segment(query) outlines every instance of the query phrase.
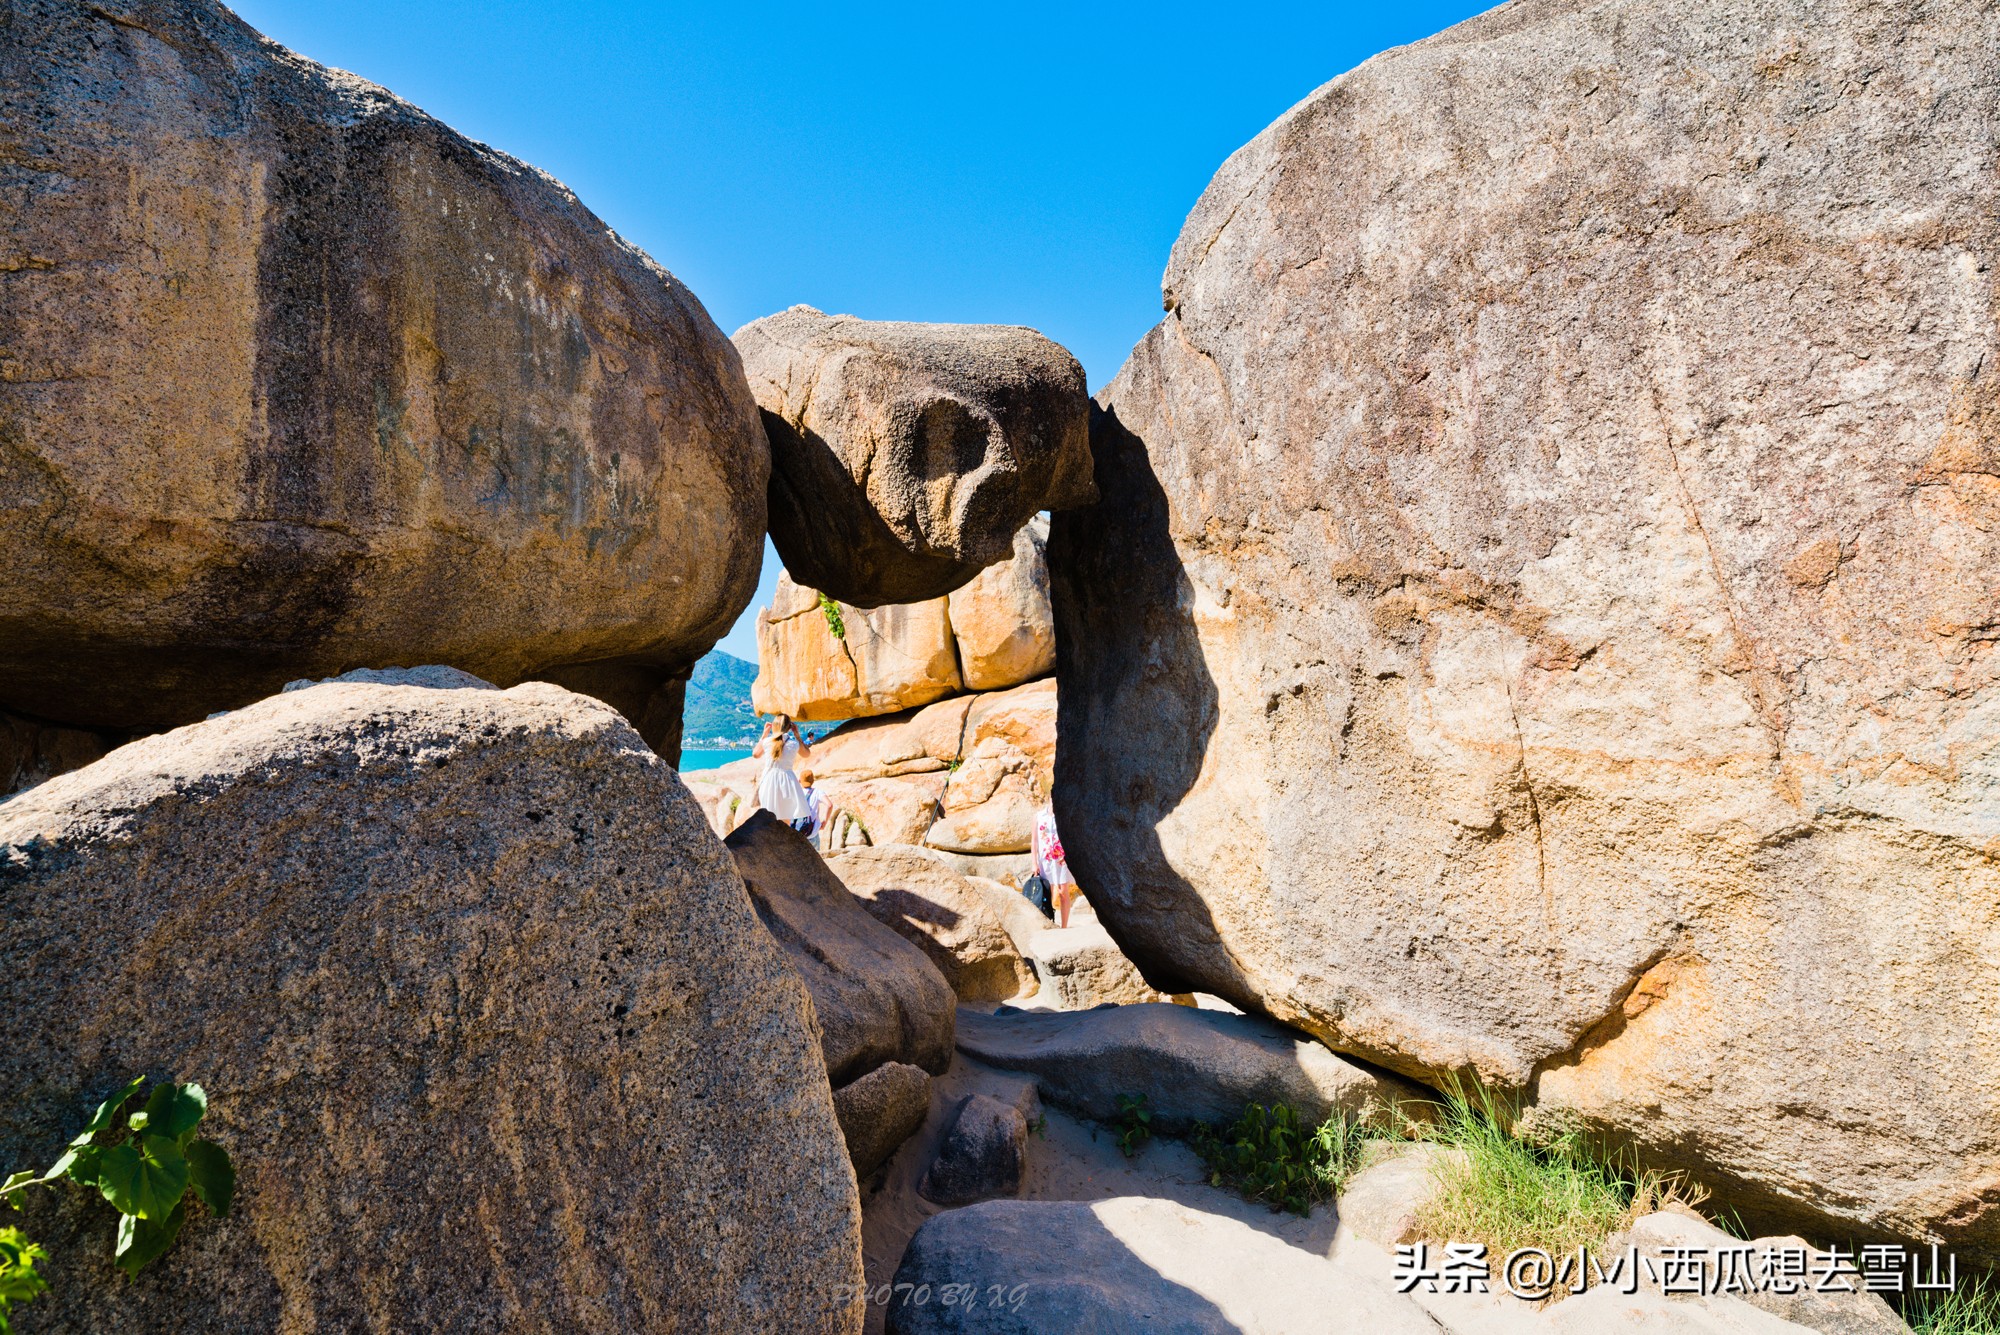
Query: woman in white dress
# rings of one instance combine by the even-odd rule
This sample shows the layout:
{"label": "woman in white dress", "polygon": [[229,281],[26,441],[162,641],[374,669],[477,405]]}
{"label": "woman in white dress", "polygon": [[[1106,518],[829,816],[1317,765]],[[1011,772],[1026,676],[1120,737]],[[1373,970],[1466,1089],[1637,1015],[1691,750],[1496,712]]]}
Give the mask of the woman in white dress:
{"label": "woman in white dress", "polygon": [[1069,868],[1056,826],[1052,804],[1046,804],[1037,812],[1032,839],[1032,847],[1035,869],[1048,885],[1060,928],[1068,928],[1070,909],[1078,888]]}
{"label": "woman in white dress", "polygon": [[763,735],[752,751],[752,757],[764,759],[756,790],[758,805],[772,812],[775,817],[798,830],[809,826],[812,818],[810,802],[793,767],[798,761],[810,758],[811,750],[799,734],[796,724],[787,716],[780,714],[766,725]]}

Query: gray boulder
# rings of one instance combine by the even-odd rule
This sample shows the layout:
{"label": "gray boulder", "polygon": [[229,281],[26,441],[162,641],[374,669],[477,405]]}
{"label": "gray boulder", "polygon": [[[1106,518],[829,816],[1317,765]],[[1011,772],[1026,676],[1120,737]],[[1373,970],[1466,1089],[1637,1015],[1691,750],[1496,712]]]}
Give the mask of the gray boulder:
{"label": "gray boulder", "polygon": [[35,1331],[493,1331],[685,1329],[859,1331],[860,1211],[804,986],[752,914],[735,869],[672,770],[607,706],[543,683],[499,690],[332,683],[277,695],[216,719],[145,739],[0,804],[0,965],[9,1038],[0,1048],[0,1165],[47,1166],[97,1102],[135,1073],[202,1083],[211,1101],[205,1128],[231,1153],[240,1175],[235,1214],[194,1220],[165,1259],[130,1284],[112,1270],[113,1214],[82,1191],[30,1193],[25,1229],[50,1249],[49,1289],[24,1316]]}
{"label": "gray boulder", "polygon": [[930,1108],[932,1077],[921,1068],[900,1062],[887,1062],[833,1092],[834,1107],[857,1179],[865,1179],[923,1126]]}
{"label": "gray boulder", "polygon": [[918,1188],[920,1195],[935,1203],[952,1207],[1018,1193],[1026,1166],[1028,1127],[1022,1109],[985,1094],[973,1094],[960,1101],[932,1162]]}
{"label": "gray boulder", "polygon": [[836,1086],[845,1085],[886,1062],[904,1062],[940,1075],[951,1060],[957,999],[949,983],[923,951],[870,914],[864,904],[842,884],[807,839],[761,808],[725,839],[759,917],[812,994],[828,1075]]}
{"label": "gray boulder", "polygon": [[1163,1003],[1144,1003],[1073,1012],[1020,1011],[1005,1007],[991,1016],[962,1007],[956,1024],[959,1050],[991,1066],[1032,1074],[1045,1101],[1098,1121],[1114,1121],[1120,1112],[1119,1096],[1144,1096],[1156,1131],[1179,1135],[1197,1124],[1236,1119],[1248,1103],[1287,1103],[1314,1125],[1336,1110],[1377,1119],[1394,1107],[1422,1116],[1429,1106],[1427,1093],[1399,1078],[1365,1068],[1265,1019]]}
{"label": "gray boulder", "polygon": [[885,1317],[889,1335],[1127,1335],[1140,1330],[1152,1335],[1438,1335],[1438,1328],[1413,1301],[1393,1293],[1382,1273],[1341,1265],[1243,1222],[1159,1199],[1121,1197],[1092,1203],[992,1201],[938,1214],[918,1228],[899,1267]]}
{"label": "gray boulder", "polygon": [[944,596],[1012,553],[1015,533],[1040,510],[1087,504],[1096,497],[1091,480],[1087,393],[1082,369],[1068,352],[1038,333],[1021,327],[872,322],[798,306],[747,324],[733,335],[771,443],[770,536],[793,580],[858,607],[911,603]]}

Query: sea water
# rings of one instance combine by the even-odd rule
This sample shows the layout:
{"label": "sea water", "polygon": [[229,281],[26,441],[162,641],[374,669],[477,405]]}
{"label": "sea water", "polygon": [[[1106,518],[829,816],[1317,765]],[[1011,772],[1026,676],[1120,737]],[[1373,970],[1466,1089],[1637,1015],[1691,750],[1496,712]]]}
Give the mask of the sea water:
{"label": "sea water", "polygon": [[750,757],[750,749],[713,750],[684,749],[681,754],[679,768],[681,772],[703,771],[717,768],[725,764]]}

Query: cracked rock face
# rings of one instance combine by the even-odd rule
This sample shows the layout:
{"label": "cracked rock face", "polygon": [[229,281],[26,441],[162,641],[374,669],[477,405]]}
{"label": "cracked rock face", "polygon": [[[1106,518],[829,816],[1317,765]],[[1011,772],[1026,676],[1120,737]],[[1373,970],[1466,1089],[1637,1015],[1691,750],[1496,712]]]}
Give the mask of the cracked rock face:
{"label": "cracked rock face", "polygon": [[1092,493],[1084,372],[1060,345],[1025,327],[870,322],[799,306],[745,325],[734,336],[771,443],[770,536],[796,580],[861,608],[939,598],[1011,554],[1015,532],[1038,511],[1089,504]]}
{"label": "cracked rock face", "polygon": [[542,682],[502,690],[348,681],[292,690],[216,719],[142,740],[0,805],[0,949],[10,1041],[0,1049],[0,1163],[47,1165],[105,1095],[138,1071],[203,1084],[212,1102],[204,1130],[226,1146],[240,1175],[233,1215],[193,1218],[171,1254],[133,1285],[111,1270],[114,1216],[79,1192],[31,1193],[22,1227],[50,1248],[49,1289],[32,1308],[36,1330],[769,1331],[859,1332],[862,1310],[841,1295],[861,1279],[859,1209],[808,990],[759,922],[734,866],[671,769],[608,707]]}
{"label": "cracked rock face", "polygon": [[1163,990],[1206,989],[1308,1028],[1339,1047],[1415,1076],[1468,1070],[1696,1171],[1745,1217],[1933,1236],[2000,1260],[2000,926],[2000,422],[1993,266],[2000,252],[1996,17],[1983,5],[1704,0],[1666,12],[1628,0],[1563,5],[1526,0],[1376,59],[1319,90],[1225,163],[1186,224],[1164,279],[1168,312],[1103,396],[1094,439],[1100,506],[1056,517],[1050,551],[1062,684],[1056,801],[1071,863],[1114,937]]}
{"label": "cracked rock face", "polygon": [[683,285],[609,231],[555,180],[459,135],[378,87],[285,52],[206,0],[44,1],[16,11],[0,48],[0,536],[10,587],[0,611],[0,708],[49,723],[123,729],[184,723],[264,696],[292,677],[330,675],[361,664],[448,662],[506,685],[570,663],[653,669],[632,700],[707,650],[754,593],[764,522],[768,450],[733,347]]}

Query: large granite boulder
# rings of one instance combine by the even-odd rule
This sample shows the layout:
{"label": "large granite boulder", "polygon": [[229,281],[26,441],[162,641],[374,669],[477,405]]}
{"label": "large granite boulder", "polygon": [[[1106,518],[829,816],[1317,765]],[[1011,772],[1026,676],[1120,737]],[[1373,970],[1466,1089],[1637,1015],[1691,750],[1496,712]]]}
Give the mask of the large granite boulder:
{"label": "large granite boulder", "polygon": [[1414,1076],[1460,1071],[1560,1109],[1656,1161],[1689,1166],[1748,1222],[1930,1236],[2000,1262],[2000,1031],[1990,1021],[2000,973],[1989,913],[2000,888],[2000,346],[1989,275],[2000,259],[2000,29],[1983,3],[1517,3],[1371,61],[1302,102],[1224,164],[1187,223],[1165,274],[1166,315],[1105,393],[1095,445],[1101,506],[1055,517],[1050,552],[1063,686],[1056,801],[1071,860],[1109,929],[1158,987],[1211,991]]}
{"label": "large granite boulder", "polygon": [[114,1215],[82,1192],[30,1193],[26,1229],[50,1249],[49,1288],[28,1314],[36,1331],[800,1329],[859,1332],[860,1213],[805,988],[758,922],[735,870],[668,766],[608,707],[543,683],[503,691],[332,682],[283,694],[213,720],[142,740],[0,805],[0,971],[8,980],[8,1042],[0,1048],[0,1164],[46,1166],[104,1095],[137,1071],[204,1084],[211,1126],[240,1171],[235,1214],[198,1223],[135,1285],[111,1270]]}
{"label": "large granite boulder", "polygon": [[747,324],[733,336],[771,441],[770,537],[795,579],[851,605],[867,607],[940,598],[1011,553],[1015,532],[1040,510],[1088,504],[1092,491],[1084,374],[1068,351],[1034,331],[1020,327],[872,322],[798,306]]}
{"label": "large granite boulder", "polygon": [[834,1108],[857,1179],[865,1180],[923,1125],[930,1110],[932,1078],[923,1068],[900,1062],[887,1062],[833,1091]]}
{"label": "large granite boulder", "polygon": [[876,919],[831,871],[806,838],[761,808],[724,840],[759,917],[811,993],[828,1077],[834,1086],[844,1085],[886,1062],[902,1062],[941,1075],[951,1059],[956,998],[948,982],[922,950]]}
{"label": "large granite boulder", "polygon": [[1055,668],[1055,640],[1046,561],[1047,520],[1038,516],[1015,533],[1012,558],[992,565],[949,595],[949,616],[964,685],[970,691],[1000,690],[1050,674]]}
{"label": "large granite boulder", "polygon": [[894,713],[962,693],[963,686],[946,598],[867,609],[850,605],[825,606],[818,591],[795,583],[788,573],[780,576],[772,605],[758,612],[759,671],[752,688],[752,704],[759,713],[783,713],[803,720],[838,720]]}
{"label": "large granite boulder", "polygon": [[872,915],[918,946],[942,972],[960,1001],[1002,1002],[1035,989],[1035,978],[989,898],[991,892],[922,850],[893,846],[848,848],[827,859],[832,870]]}
{"label": "large granite boulder", "polygon": [[0,496],[9,593],[0,608],[0,707],[52,723],[121,728],[182,724],[272,693],[283,680],[370,664],[450,662],[506,685],[578,663],[601,665],[594,686],[639,722],[662,690],[650,738],[670,747],[682,670],[729,626],[755,590],[765,516],[768,447],[736,353],[691,293],[543,173],[465,138],[380,88],[272,45],[213,0],[51,0],[14,13],[0,50]]}

